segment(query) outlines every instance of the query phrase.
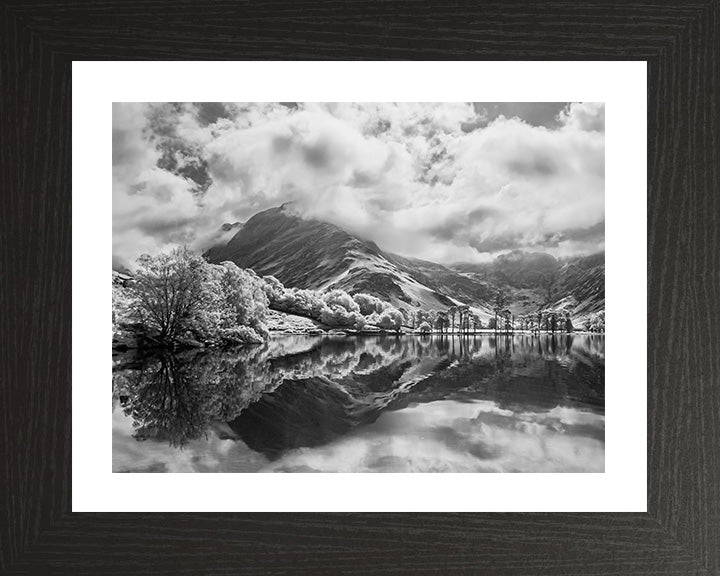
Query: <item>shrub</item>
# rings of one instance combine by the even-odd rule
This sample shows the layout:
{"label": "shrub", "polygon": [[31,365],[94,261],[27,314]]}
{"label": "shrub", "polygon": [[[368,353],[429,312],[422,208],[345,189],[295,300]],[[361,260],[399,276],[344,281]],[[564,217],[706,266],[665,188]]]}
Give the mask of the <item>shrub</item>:
{"label": "shrub", "polygon": [[278,311],[305,316],[314,319],[318,320],[325,304],[315,291],[292,288],[285,290],[282,296],[271,306]]}
{"label": "shrub", "polygon": [[333,308],[337,306],[342,308],[350,313],[361,311],[358,305],[349,294],[342,290],[336,289],[322,295],[322,300],[328,307]]}
{"label": "shrub", "polygon": [[331,327],[351,327],[357,329],[361,329],[365,324],[365,319],[358,311],[350,312],[341,306],[337,305],[331,307],[327,306],[322,310],[320,318],[321,322]]}
{"label": "shrub", "polygon": [[368,294],[359,293],[352,296],[354,302],[358,305],[360,313],[365,316],[368,316],[374,313],[380,314],[384,310],[387,305],[378,298]]}
{"label": "shrub", "polygon": [[240,325],[222,330],[221,335],[226,342],[235,343],[255,344],[262,343],[264,340],[262,336],[252,328]]}

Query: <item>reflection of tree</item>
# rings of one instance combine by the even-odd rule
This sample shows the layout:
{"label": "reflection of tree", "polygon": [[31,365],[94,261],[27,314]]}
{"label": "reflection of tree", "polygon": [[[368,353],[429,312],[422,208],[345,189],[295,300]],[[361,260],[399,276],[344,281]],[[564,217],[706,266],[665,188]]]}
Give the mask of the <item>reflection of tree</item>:
{"label": "reflection of tree", "polygon": [[165,354],[142,363],[140,367],[116,372],[113,380],[114,388],[125,413],[132,417],[136,438],[143,440],[149,438],[165,439],[173,446],[179,446],[204,435],[211,422],[230,420],[235,417],[251,402],[257,399],[262,391],[277,383],[276,379],[267,371],[267,364],[251,362],[248,353],[238,353],[234,355],[209,353],[182,355]]}
{"label": "reflection of tree", "polygon": [[[575,403],[604,409],[604,336],[589,335],[497,334],[493,337],[441,336],[410,337],[318,338],[291,339],[234,350],[189,353],[175,356],[167,354],[115,371],[113,396],[133,420],[136,439],[155,438],[180,446],[205,434],[210,424],[220,421],[229,423],[259,444],[270,442],[275,450],[324,441],[377,417],[381,410],[399,408],[410,402],[427,402],[449,398],[466,400],[489,399],[505,406],[554,406],[560,403]],[[317,427],[316,434],[301,430],[304,426]]]}

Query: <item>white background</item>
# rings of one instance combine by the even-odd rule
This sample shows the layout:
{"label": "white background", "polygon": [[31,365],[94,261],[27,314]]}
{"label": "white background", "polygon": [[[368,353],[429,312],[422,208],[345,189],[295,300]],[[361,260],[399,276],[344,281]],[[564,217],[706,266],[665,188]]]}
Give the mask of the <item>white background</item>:
{"label": "white background", "polygon": [[[386,63],[192,62],[74,62],[73,71],[73,511],[646,511],[646,329],[637,326],[646,319],[646,62],[390,62]],[[111,138],[113,101],[483,101],[598,101],[606,103],[606,464],[602,474],[420,474],[112,474],[111,469],[111,307],[112,185]],[[634,318],[632,331],[626,319]]]}

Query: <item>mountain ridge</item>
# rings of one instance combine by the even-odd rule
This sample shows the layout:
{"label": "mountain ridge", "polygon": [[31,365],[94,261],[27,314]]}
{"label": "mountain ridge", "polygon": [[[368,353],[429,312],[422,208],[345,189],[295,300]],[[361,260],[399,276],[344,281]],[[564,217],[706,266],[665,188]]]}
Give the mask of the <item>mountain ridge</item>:
{"label": "mountain ridge", "polygon": [[288,287],[319,290],[342,289],[350,293],[366,292],[400,307],[442,310],[456,304],[469,304],[485,321],[492,313],[491,301],[498,288],[508,296],[510,309],[516,314],[524,314],[545,307],[565,307],[577,318],[604,309],[604,253],[559,260],[546,253],[514,251],[500,256],[492,263],[444,265],[429,261],[401,256],[384,251],[372,241],[359,238],[332,224],[313,219],[304,219],[284,205],[259,212],[246,221],[226,243],[211,248],[203,254],[210,262],[217,263],[228,260],[244,268],[250,268],[260,275],[273,275]]}

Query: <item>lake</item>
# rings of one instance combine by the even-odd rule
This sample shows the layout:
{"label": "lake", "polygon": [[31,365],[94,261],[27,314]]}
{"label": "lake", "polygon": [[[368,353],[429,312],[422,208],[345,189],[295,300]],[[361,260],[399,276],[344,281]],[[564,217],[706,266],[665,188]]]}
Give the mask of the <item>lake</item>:
{"label": "lake", "polygon": [[113,357],[113,472],[604,472],[604,335],[497,335],[484,334],[473,336],[275,336],[267,344],[228,350],[204,350],[142,358],[130,355]]}

